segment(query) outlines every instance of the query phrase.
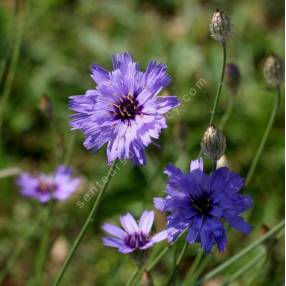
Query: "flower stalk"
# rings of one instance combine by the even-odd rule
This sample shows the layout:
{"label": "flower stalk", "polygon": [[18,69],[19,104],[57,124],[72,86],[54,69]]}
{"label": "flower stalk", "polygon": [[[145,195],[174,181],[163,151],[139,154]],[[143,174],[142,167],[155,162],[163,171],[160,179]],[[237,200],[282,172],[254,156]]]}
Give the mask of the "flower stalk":
{"label": "flower stalk", "polygon": [[279,109],[280,99],[280,88],[279,85],[276,89],[276,95],[274,104],[271,115],[270,117],[264,133],[261,141],[254,158],[252,162],[248,172],[246,176],[245,185],[249,184],[252,178],[258,162],[261,156],[266,142],[269,135],[271,129],[273,125],[274,121]]}
{"label": "flower stalk", "polygon": [[115,160],[110,167],[108,173],[107,177],[95,200],[91,210],[82,227],[72,246],[68,255],[61,270],[58,275],[53,285],[56,286],[60,285],[60,284],[67,269],[70,263],[86,232],[88,227],[93,219],[94,216],[98,208],[104,193],[106,190],[113,176],[113,173],[115,169],[118,162],[118,160]]}
{"label": "flower stalk", "polygon": [[35,279],[33,284],[36,285],[40,285],[42,282],[43,269],[44,269],[45,262],[47,255],[48,245],[51,227],[52,221],[52,212],[54,203],[52,199],[48,204],[46,209],[44,210],[45,212],[45,217],[44,221],[45,225],[44,233],[41,238],[40,246],[38,254],[36,261],[35,270]]}
{"label": "flower stalk", "polygon": [[222,43],[223,53],[223,63],[222,67],[220,80],[216,95],[212,110],[211,111],[211,115],[209,123],[209,126],[213,124],[214,123],[215,115],[217,107],[221,93],[223,84],[225,71],[227,55],[226,50],[226,44],[224,43]]}
{"label": "flower stalk", "polygon": [[176,261],[175,266],[173,270],[169,280],[167,284],[167,286],[170,286],[174,284],[176,279],[176,275],[178,270],[178,268],[184,256],[189,244],[188,244],[187,240],[184,244],[184,245]]}
{"label": "flower stalk", "polygon": [[217,267],[209,272],[205,275],[203,277],[200,281],[201,283],[205,282],[210,279],[222,272],[225,269],[234,263],[239,259],[267,240],[277,233],[283,228],[285,224],[285,220],[284,219],[280,222],[268,232],[264,235],[243,249],[235,255],[233,256]]}

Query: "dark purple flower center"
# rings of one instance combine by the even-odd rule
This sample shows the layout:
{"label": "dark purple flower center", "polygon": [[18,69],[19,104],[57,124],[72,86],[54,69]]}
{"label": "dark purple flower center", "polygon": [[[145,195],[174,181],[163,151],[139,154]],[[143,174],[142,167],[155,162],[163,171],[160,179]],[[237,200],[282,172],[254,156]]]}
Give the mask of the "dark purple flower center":
{"label": "dark purple flower center", "polygon": [[197,212],[198,214],[203,215],[208,215],[212,208],[212,200],[209,196],[208,194],[202,193],[201,195],[193,197],[191,197],[191,203],[190,201],[192,208],[194,208]]}
{"label": "dark purple flower center", "polygon": [[142,106],[139,106],[139,104],[135,97],[133,95],[129,94],[126,97],[122,98],[120,98],[120,103],[118,104],[113,104],[114,109],[113,114],[115,115],[116,119],[126,120],[130,120],[134,119],[136,115],[140,114],[142,109]]}
{"label": "dark purple flower center", "polygon": [[131,248],[135,248],[136,249],[140,247],[142,247],[147,244],[150,240],[149,240],[148,236],[141,232],[137,233],[137,232],[133,234],[129,234],[125,239],[125,244]]}
{"label": "dark purple flower center", "polygon": [[54,184],[52,184],[47,182],[41,181],[43,182],[40,182],[37,188],[37,191],[40,193],[47,193],[54,192],[56,190],[57,186]]}

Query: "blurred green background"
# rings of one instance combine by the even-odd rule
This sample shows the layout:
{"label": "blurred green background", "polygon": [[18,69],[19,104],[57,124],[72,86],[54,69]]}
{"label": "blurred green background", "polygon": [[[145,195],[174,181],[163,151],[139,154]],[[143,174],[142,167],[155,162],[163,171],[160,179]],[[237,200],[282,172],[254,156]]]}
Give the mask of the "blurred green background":
{"label": "blurred green background", "polygon": [[[213,11],[217,8],[225,10],[231,18],[234,32],[227,46],[228,62],[234,62],[240,67],[241,83],[237,94],[234,99],[234,110],[224,129],[227,140],[227,158],[230,168],[245,176],[256,151],[274,103],[274,92],[267,88],[262,72],[263,63],[269,52],[274,52],[284,59],[284,1],[260,0],[221,1],[195,0],[131,0],[127,1],[63,0],[0,0],[0,101],[3,118],[0,139],[0,165],[2,172],[7,169],[16,174],[19,170],[51,172],[57,162],[62,162],[68,151],[72,151],[70,165],[87,180],[81,190],[66,203],[58,203],[54,209],[48,256],[46,260],[44,280],[41,285],[50,285],[61,266],[67,250],[76,236],[89,210],[89,202],[82,209],[78,206],[90,184],[101,178],[107,171],[105,149],[94,155],[82,147],[83,137],[80,132],[71,132],[68,124],[70,112],[67,105],[69,96],[83,93],[96,86],[89,76],[89,66],[95,62],[111,69],[111,54],[128,50],[144,69],[150,59],[154,59],[167,64],[172,82],[167,92],[183,98],[191,89],[196,91],[189,102],[183,102],[179,110],[169,116],[169,128],[163,131],[159,141],[161,147],[151,146],[147,149],[148,164],[144,167],[136,168],[130,163],[122,167],[111,183],[98,212],[64,279],[63,285],[124,285],[136,267],[128,257],[117,253],[114,249],[103,247],[101,240],[103,234],[100,228],[101,223],[106,221],[118,223],[119,214],[129,211],[138,217],[143,209],[151,209],[153,196],[163,196],[166,178],[162,171],[169,161],[187,170],[189,162],[197,156],[201,138],[209,121],[210,111],[216,91],[222,62],[222,50],[220,44],[209,36],[208,27]],[[247,216],[255,230],[248,236],[244,236],[233,230],[229,230],[229,246],[223,255],[214,250],[201,273],[206,272],[260,237],[265,226],[272,227],[284,217],[284,85],[280,110],[253,179],[244,192],[253,196],[255,204],[254,208]],[[14,249],[19,247],[25,234],[40,217],[43,207],[33,201],[21,197],[15,183],[15,176],[2,175],[0,179],[0,271],[4,268]],[[281,239],[275,242],[268,254],[266,263],[259,263],[230,285],[284,285],[284,245]],[[42,223],[37,229],[2,285],[31,285],[40,238],[44,227]],[[156,285],[165,285],[171,270],[175,249],[171,249],[151,274]],[[255,251],[205,285],[222,285],[256,253]],[[182,265],[178,281],[182,281],[192,264],[197,248],[191,246]],[[218,125],[228,103],[229,90],[224,88],[216,117]],[[43,96],[49,96],[53,105],[52,119],[42,113]],[[156,226],[158,230],[164,227],[164,218],[157,213]],[[196,83],[201,79],[205,82],[200,88]],[[57,146],[54,153],[53,144]]]}

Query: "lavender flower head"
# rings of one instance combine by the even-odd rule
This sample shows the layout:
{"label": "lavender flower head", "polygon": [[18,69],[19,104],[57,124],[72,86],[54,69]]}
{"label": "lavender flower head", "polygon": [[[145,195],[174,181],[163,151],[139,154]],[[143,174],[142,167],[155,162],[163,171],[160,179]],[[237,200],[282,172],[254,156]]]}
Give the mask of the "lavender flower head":
{"label": "lavender flower head", "polygon": [[232,227],[243,233],[249,233],[251,229],[250,225],[245,222],[241,214],[252,206],[252,199],[248,196],[239,193],[244,184],[243,179],[237,174],[230,171],[227,167],[220,168],[208,175],[203,172],[203,165],[202,158],[191,163],[190,172],[184,173],[179,169],[170,164],[166,167],[165,172],[169,177],[166,191],[167,195],[166,198],[154,198],[155,207],[160,210],[169,212],[167,228],[169,242],[175,241],[180,234],[186,230],[187,234],[186,239],[189,244],[200,243],[205,252],[209,253],[214,245],[217,244],[219,251],[224,251],[227,244],[226,233],[224,223],[225,221]]}
{"label": "lavender flower head", "polygon": [[43,174],[33,175],[29,173],[22,173],[17,180],[17,184],[21,190],[21,194],[25,196],[34,198],[42,203],[46,203],[52,199],[59,200],[65,200],[69,198],[77,189],[81,181],[79,178],[72,178],[72,169],[63,166],[59,166],[52,175]]}
{"label": "lavender flower head", "polygon": [[70,96],[70,109],[76,112],[72,117],[71,123],[72,129],[81,129],[85,136],[84,146],[90,150],[96,151],[107,143],[107,155],[109,164],[116,159],[131,159],[138,165],[146,164],[144,149],[151,143],[153,139],[158,139],[162,128],[166,128],[167,126],[164,114],[169,111],[178,106],[179,102],[177,96],[157,96],[161,90],[167,86],[170,82],[170,78],[167,73],[165,65],[152,61],[149,63],[145,72],[139,71],[139,64],[133,61],[131,55],[125,51],[125,53],[117,54],[112,57],[113,69],[111,72],[94,63],[91,68],[91,76],[97,85],[96,89],[87,90],[85,95]]}
{"label": "lavender flower head", "polygon": [[136,221],[132,215],[128,213],[120,217],[120,221],[123,229],[114,225],[110,224],[103,224],[102,228],[109,236],[103,238],[104,245],[111,247],[117,248],[119,252],[124,253],[130,253],[136,251],[146,250],[146,249],[151,247],[155,244],[167,238],[167,231],[162,231],[151,237],[150,233],[154,220],[154,211],[144,211],[138,223]]}

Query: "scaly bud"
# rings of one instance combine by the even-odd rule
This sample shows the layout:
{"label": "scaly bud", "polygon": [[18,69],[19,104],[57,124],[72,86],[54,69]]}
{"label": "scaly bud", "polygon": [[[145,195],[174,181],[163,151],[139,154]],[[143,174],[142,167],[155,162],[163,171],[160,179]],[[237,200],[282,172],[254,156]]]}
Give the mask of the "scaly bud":
{"label": "scaly bud", "polygon": [[151,286],[155,285],[153,283],[152,277],[150,273],[146,271],[144,271],[141,277],[140,285],[143,286]]}
{"label": "scaly bud", "polygon": [[241,76],[240,78],[240,73],[239,69],[237,65],[233,63],[228,63],[226,66],[225,79],[225,83],[227,87],[228,87],[232,94],[232,95],[236,95],[240,82]]}
{"label": "scaly bud", "polygon": [[274,54],[270,54],[267,58],[264,64],[263,70],[264,74],[264,76],[268,84],[272,87],[279,87],[282,82],[284,78],[284,63],[278,56]]}
{"label": "scaly bud", "polygon": [[232,27],[229,18],[224,12],[217,9],[214,13],[212,19],[212,20],[209,26],[211,35],[214,39],[222,43],[224,43],[230,38],[232,31]]}
{"label": "scaly bud", "polygon": [[213,161],[217,161],[224,154],[226,146],[226,141],[225,137],[222,132],[211,125],[212,126],[209,126],[204,134],[203,139],[201,143],[201,147],[204,154],[209,157],[209,159]]}
{"label": "scaly bud", "polygon": [[223,154],[217,162],[217,166],[216,167],[217,169],[220,168],[224,167],[228,167],[228,161],[226,156],[224,155]]}

